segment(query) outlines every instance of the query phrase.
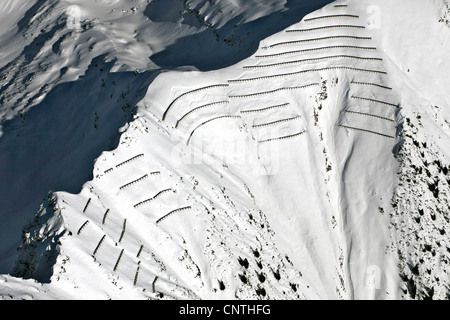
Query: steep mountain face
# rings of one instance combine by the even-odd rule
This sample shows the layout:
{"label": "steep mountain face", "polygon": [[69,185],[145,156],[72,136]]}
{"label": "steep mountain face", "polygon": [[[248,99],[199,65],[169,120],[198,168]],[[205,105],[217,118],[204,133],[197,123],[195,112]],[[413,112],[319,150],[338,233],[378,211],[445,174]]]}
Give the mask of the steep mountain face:
{"label": "steep mountain face", "polygon": [[[44,43],[53,53],[39,46],[41,35],[28,44],[15,39],[26,48],[17,56],[17,45],[5,50],[2,71],[2,109],[4,134],[0,139],[2,170],[9,181],[1,184],[5,229],[23,226],[21,245],[9,240],[4,244],[0,293],[3,298],[224,299],[443,299],[449,298],[449,188],[450,176],[449,77],[450,63],[444,54],[450,49],[448,20],[449,6],[445,1],[406,1],[368,0],[332,2],[313,12],[311,5],[290,1],[151,1],[66,1],[37,1],[31,9],[10,1],[26,14],[17,26],[30,30],[40,16],[54,34],[43,31]],[[81,7],[81,30],[67,28],[64,9],[73,2]],[[67,71],[54,81],[37,78],[56,74],[58,62]],[[28,214],[38,200],[42,203],[33,220]],[[20,104],[38,90],[43,98]],[[8,32],[0,37],[14,43]],[[27,175],[26,169],[35,165],[37,170]],[[78,55],[60,54],[65,48]],[[304,13],[294,21],[294,13]],[[10,254],[15,244],[18,254]]]}
{"label": "steep mountain face", "polygon": [[[214,69],[233,63],[251,55],[261,39],[282,29],[330,0],[309,2],[291,1],[272,6],[260,4],[257,11],[245,1],[186,1],[174,0],[162,1],[133,0],[35,1],[4,0],[0,9],[1,16],[0,23],[0,120],[0,175],[3,181],[0,185],[0,215],[2,223],[0,227],[0,273],[10,273],[15,264],[17,247],[21,242],[21,229],[29,222],[49,191],[63,190],[77,194],[84,183],[92,178],[92,165],[103,151],[115,149],[120,135],[119,129],[131,120],[136,111],[135,104],[143,98],[148,86],[167,64],[169,68],[192,69]],[[153,20],[165,7],[173,11],[183,7],[178,16],[166,21]],[[241,38],[246,40],[237,45],[228,38]],[[164,60],[164,66],[156,63],[158,53]],[[220,18],[208,19],[214,11]],[[184,52],[181,56],[172,56],[171,52]],[[181,61],[189,56],[196,61]],[[194,19],[203,22],[193,26]],[[227,14],[219,14],[225,10]]]}

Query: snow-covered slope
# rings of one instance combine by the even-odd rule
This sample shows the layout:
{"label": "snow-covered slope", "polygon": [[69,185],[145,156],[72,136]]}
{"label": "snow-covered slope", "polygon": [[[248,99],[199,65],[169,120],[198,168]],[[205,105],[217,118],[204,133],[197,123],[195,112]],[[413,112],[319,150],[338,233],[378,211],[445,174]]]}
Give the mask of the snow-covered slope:
{"label": "snow-covered slope", "polygon": [[[449,187],[449,81],[450,63],[444,54],[449,50],[448,3],[436,0],[425,5],[420,1],[355,0],[333,2],[281,30],[268,28],[272,34],[264,38],[254,54],[234,64],[241,53],[234,54],[222,69],[214,70],[212,59],[189,52],[182,59],[178,51],[190,41],[209,39],[203,35],[186,36],[150,58],[146,72],[128,72],[144,61],[139,55],[148,56],[148,39],[130,46],[118,45],[120,23],[93,33],[79,33],[94,44],[105,34],[116,42],[115,62],[94,61],[81,81],[50,91],[42,107],[37,106],[24,113],[27,120],[6,125],[0,147],[7,151],[21,143],[28,151],[36,142],[20,140],[20,132],[33,132],[39,122],[38,143],[44,143],[49,131],[62,132],[67,128],[68,147],[62,149],[65,156],[41,160],[49,163],[39,179],[30,181],[45,181],[44,175],[52,177],[47,190],[63,190],[48,194],[34,219],[23,228],[22,241],[10,275],[3,275],[0,291],[3,297],[49,299],[65,298],[162,299],[355,299],[448,298],[449,292]],[[173,3],[173,7],[164,7],[161,1],[153,1],[145,9],[147,18],[165,27],[182,21],[191,28],[199,28],[221,39],[224,26],[238,16],[242,26],[294,5],[278,1],[260,1],[247,5],[226,0],[212,5],[198,1]],[[80,192],[76,190],[93,154],[96,159],[92,175]],[[31,179],[25,174],[15,190],[4,184],[2,191],[10,198]],[[173,69],[188,61],[198,67],[159,72],[152,63]],[[99,52],[80,54],[86,62],[99,54],[109,54],[102,45]],[[52,147],[43,145],[26,164],[32,166],[38,152],[52,153]],[[107,107],[111,103],[122,106],[126,116]],[[99,16],[105,2],[85,14]],[[114,130],[122,126],[120,140],[114,145]],[[78,88],[88,88],[88,96],[77,97]],[[67,99],[65,109],[51,107]],[[77,118],[73,126],[68,126],[67,117]],[[93,29],[107,23],[100,18]],[[253,46],[241,39],[246,50]],[[24,195],[33,194],[31,185]],[[86,44],[75,39],[74,46]],[[3,162],[11,162],[10,152]],[[66,169],[57,173],[52,168]]]}
{"label": "snow-covered slope", "polygon": [[[179,10],[180,0],[158,1],[136,0],[106,1],[35,1],[3,0],[1,7],[0,86],[0,136],[0,175],[3,181],[0,185],[0,215],[2,223],[0,227],[0,273],[10,273],[15,263],[17,247],[21,242],[21,230],[32,218],[49,191],[63,190],[75,193],[79,192],[83,184],[92,178],[92,165],[102,151],[115,149],[120,134],[119,130],[135,113],[135,105],[142,98],[151,82],[164,66],[156,65],[153,57],[159,53],[164,57],[172,57],[168,52],[180,51],[194,58],[201,57],[193,66],[187,66],[177,56],[166,61],[170,68],[193,69],[229,65],[251,54],[260,39],[282,29],[306,13],[330,1],[298,2],[281,5],[259,5],[258,13],[246,2],[222,1],[211,4],[207,1],[184,1],[178,17],[161,22],[153,16],[165,7]],[[192,25],[194,19],[204,22],[212,11],[219,13],[226,9],[226,14],[208,24]],[[196,44],[187,49],[184,40],[196,36]],[[238,46],[227,38],[246,38]],[[209,49],[224,54],[208,56]],[[200,49],[198,43],[208,44]]]}

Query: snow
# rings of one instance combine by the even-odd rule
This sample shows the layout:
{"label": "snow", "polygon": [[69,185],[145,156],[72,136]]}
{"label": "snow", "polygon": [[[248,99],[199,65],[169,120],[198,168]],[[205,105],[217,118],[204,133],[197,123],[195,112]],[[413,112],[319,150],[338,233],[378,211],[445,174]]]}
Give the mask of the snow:
{"label": "snow", "polygon": [[[308,4],[285,1],[186,1],[65,1],[38,1],[27,15],[26,33],[47,26],[42,39],[24,40],[13,32],[0,35],[0,42],[14,43],[2,55],[1,106],[3,134],[0,138],[1,202],[0,297],[7,299],[367,299],[448,298],[448,237],[441,231],[448,229],[449,103],[446,53],[449,49],[448,26],[439,20],[449,7],[443,2],[369,0]],[[82,30],[68,30],[58,18],[70,4],[81,9]],[[1,20],[9,29],[29,8],[21,7],[10,20]],[[429,217],[421,225],[412,219],[425,208]],[[44,15],[38,26],[32,22]]]}

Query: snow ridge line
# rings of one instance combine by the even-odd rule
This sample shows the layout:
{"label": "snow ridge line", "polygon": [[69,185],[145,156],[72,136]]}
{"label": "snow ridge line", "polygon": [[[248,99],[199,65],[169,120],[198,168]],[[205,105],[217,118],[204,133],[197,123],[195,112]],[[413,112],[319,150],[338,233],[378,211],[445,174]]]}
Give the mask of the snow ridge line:
{"label": "snow ridge line", "polygon": [[293,138],[301,135],[306,133],[306,130],[303,131],[296,134],[284,136],[282,137],[272,138],[264,140],[259,141],[260,144],[269,142],[279,140],[283,140]]}
{"label": "snow ridge line", "polygon": [[118,267],[122,256],[124,251],[124,249],[122,249],[117,260],[115,265],[113,271],[116,271]]}
{"label": "snow ridge line", "polygon": [[291,121],[296,120],[302,117],[300,116],[297,116],[293,117],[285,119],[275,121],[263,124],[254,125],[251,127],[255,128],[258,128],[265,127],[277,124]]}
{"label": "snow ridge line", "polygon": [[373,60],[380,61],[384,60],[382,58],[368,57],[363,57],[347,55],[335,55],[333,56],[328,56],[315,58],[311,58],[298,60],[283,62],[265,65],[243,66],[245,67],[242,68],[247,69],[267,68],[272,67],[286,65],[299,63],[311,61],[316,61],[329,59],[340,58],[349,58],[361,60]]}
{"label": "snow ridge line", "polygon": [[103,242],[106,237],[106,235],[103,235],[103,236],[100,240],[93,253],[93,255],[94,257],[96,253],[97,253]]}
{"label": "snow ridge line", "polygon": [[191,94],[200,92],[206,90],[211,89],[224,87],[228,87],[230,85],[226,84],[218,84],[216,85],[212,85],[196,89],[186,92],[182,94],[173,100],[169,105],[163,114],[162,120],[164,121],[170,108],[180,99],[185,96]]}
{"label": "snow ridge line", "polygon": [[229,96],[230,99],[246,98],[258,96],[269,94],[272,94],[281,91],[289,91],[299,89],[301,89],[313,86],[320,86],[320,84],[318,83],[313,83],[305,85],[294,87],[285,87],[269,91],[256,93],[248,94],[245,95]]}
{"label": "snow ridge line", "polygon": [[144,154],[141,154],[137,155],[123,162],[118,164],[117,166],[116,164],[116,168],[118,168],[132,161],[142,157],[144,156]]}
{"label": "snow ridge line", "polygon": [[337,36],[331,36],[316,38],[307,39],[291,41],[282,42],[263,47],[260,48],[263,49],[267,49],[277,47],[275,46],[294,44],[308,42],[319,41],[323,40],[336,39],[346,39],[367,40],[372,40],[372,38],[370,37],[364,37],[345,35],[341,35]]}
{"label": "snow ridge line", "polygon": [[83,213],[85,213],[90,204],[91,200],[91,198],[89,198],[83,210]]}
{"label": "snow ridge line", "polygon": [[193,109],[188,112],[179,119],[176,123],[175,128],[177,128],[180,122],[186,117],[190,114],[196,111],[204,108],[211,107],[223,104],[229,104],[229,101],[220,101],[212,103],[211,103],[200,106]]}
{"label": "snow ridge line", "polygon": [[364,85],[375,86],[389,90],[394,90],[390,87],[385,86],[378,84],[374,83],[360,82],[352,81],[351,84]]}
{"label": "snow ridge line", "polygon": [[120,237],[118,241],[120,243],[125,233],[126,229],[126,221],[128,220],[124,219],[122,231]]}
{"label": "snow ridge line", "polygon": [[394,104],[387,102],[374,99],[362,97],[355,96],[351,96],[351,98],[363,100],[365,100],[367,101],[379,103],[392,106],[394,107],[398,107],[398,104]]}
{"label": "snow ridge line", "polygon": [[385,134],[369,130],[365,129],[359,128],[343,125],[339,125],[339,126],[344,128],[349,129],[360,131],[366,132],[390,138],[395,139],[395,138],[396,137]]}
{"label": "snow ridge line", "polygon": [[160,191],[154,196],[153,197],[140,202],[134,205],[134,208],[136,208],[150,202],[154,200],[161,195],[170,191],[172,191],[172,189],[170,188],[168,189],[167,189]]}
{"label": "snow ridge line", "polygon": [[119,189],[122,190],[141,181],[147,178],[148,176],[146,173],[145,175],[135,180],[120,187]]}
{"label": "snow ridge line", "polygon": [[334,7],[339,8],[344,7],[348,7],[348,5],[334,5]]}
{"label": "snow ridge line", "polygon": [[77,235],[81,235],[80,234],[87,225],[89,222],[89,220],[85,220],[87,221],[83,223],[83,224],[79,229],[77,233]]}
{"label": "snow ridge line", "polygon": [[157,224],[159,223],[171,215],[178,212],[191,209],[191,206],[186,206],[188,207],[184,207],[182,208],[176,209],[170,212],[157,220],[156,223]]}
{"label": "snow ridge line", "polygon": [[365,26],[351,25],[329,25],[331,26],[326,26],[313,28],[305,29],[299,29],[287,30],[285,31],[289,33],[298,32],[305,32],[318,30],[334,28],[354,28],[363,29],[367,28]]}
{"label": "snow ridge line", "polygon": [[213,121],[221,119],[228,118],[240,119],[241,117],[242,116],[228,115],[223,115],[225,116],[220,116],[210,119],[206,121],[205,121],[196,127],[191,133],[187,141],[187,144],[189,144],[191,138],[197,129],[206,124]]}
{"label": "snow ridge line", "polygon": [[304,70],[300,71],[282,74],[266,76],[252,78],[244,79],[240,79],[228,80],[228,82],[233,83],[247,82],[265,79],[269,79],[281,77],[292,76],[304,73],[316,72],[328,70],[335,70],[339,69],[346,70],[350,70],[370,73],[387,74],[387,72],[383,71],[375,70],[363,69],[351,67],[341,66],[336,66],[334,67],[330,67],[315,69]]}
{"label": "snow ridge line", "polygon": [[393,122],[395,122],[395,120],[388,118],[372,114],[360,112],[346,110],[345,112],[348,113],[360,115],[368,116],[377,118],[388,121]]}
{"label": "snow ridge line", "polygon": [[285,104],[281,104],[267,107],[261,109],[257,109],[247,110],[240,111],[240,113],[252,113],[261,112],[277,108],[285,107],[290,105],[290,103],[283,103]]}
{"label": "snow ridge line", "polygon": [[331,15],[316,17],[304,19],[305,22],[316,20],[323,19],[332,18],[343,17],[356,18],[360,18],[360,17],[356,15],[344,14],[339,14],[335,15]]}
{"label": "snow ridge line", "polygon": [[107,174],[113,171],[113,168],[110,168],[106,170],[105,169],[104,173]]}
{"label": "snow ridge line", "polygon": [[270,58],[275,57],[292,54],[300,53],[305,52],[318,51],[330,49],[341,49],[345,48],[350,49],[371,50],[375,50],[378,48],[374,47],[364,47],[358,46],[342,45],[338,45],[336,46],[328,46],[315,48],[298,50],[291,51],[273,54],[265,55],[258,55],[254,57],[257,58]]}

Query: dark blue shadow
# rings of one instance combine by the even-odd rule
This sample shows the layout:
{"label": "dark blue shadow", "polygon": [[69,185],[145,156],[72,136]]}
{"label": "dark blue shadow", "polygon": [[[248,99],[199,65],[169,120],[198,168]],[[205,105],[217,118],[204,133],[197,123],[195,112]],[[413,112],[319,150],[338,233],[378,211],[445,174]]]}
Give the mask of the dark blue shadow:
{"label": "dark blue shadow", "polygon": [[157,75],[158,71],[142,73],[127,72],[109,73],[114,62],[104,63],[104,57],[100,56],[93,60],[85,75],[77,81],[60,84],[48,93],[44,100],[24,114],[24,118],[17,117],[4,123],[3,128],[4,133],[0,140],[0,273],[9,273],[14,265],[16,249],[21,240],[21,230],[33,217],[49,191],[66,191],[72,193],[79,193],[83,184],[92,178],[93,164],[95,160],[103,151],[116,149],[120,136],[119,129],[132,119],[136,112],[136,105],[145,95],[148,87]]}
{"label": "dark blue shadow", "polygon": [[[202,71],[208,71],[226,67],[234,64],[250,56],[257,50],[260,41],[272,35],[285,29],[289,26],[298,22],[306,15],[334,1],[328,0],[316,0],[312,1],[298,0],[288,0],[283,11],[274,13],[244,24],[237,24],[243,19],[239,16],[231,20],[224,26],[215,30],[211,28],[197,34],[179,39],[176,43],[164,50],[151,56],[151,60],[163,68],[173,68],[184,66],[191,65]],[[171,15],[176,14],[172,11]]]}

